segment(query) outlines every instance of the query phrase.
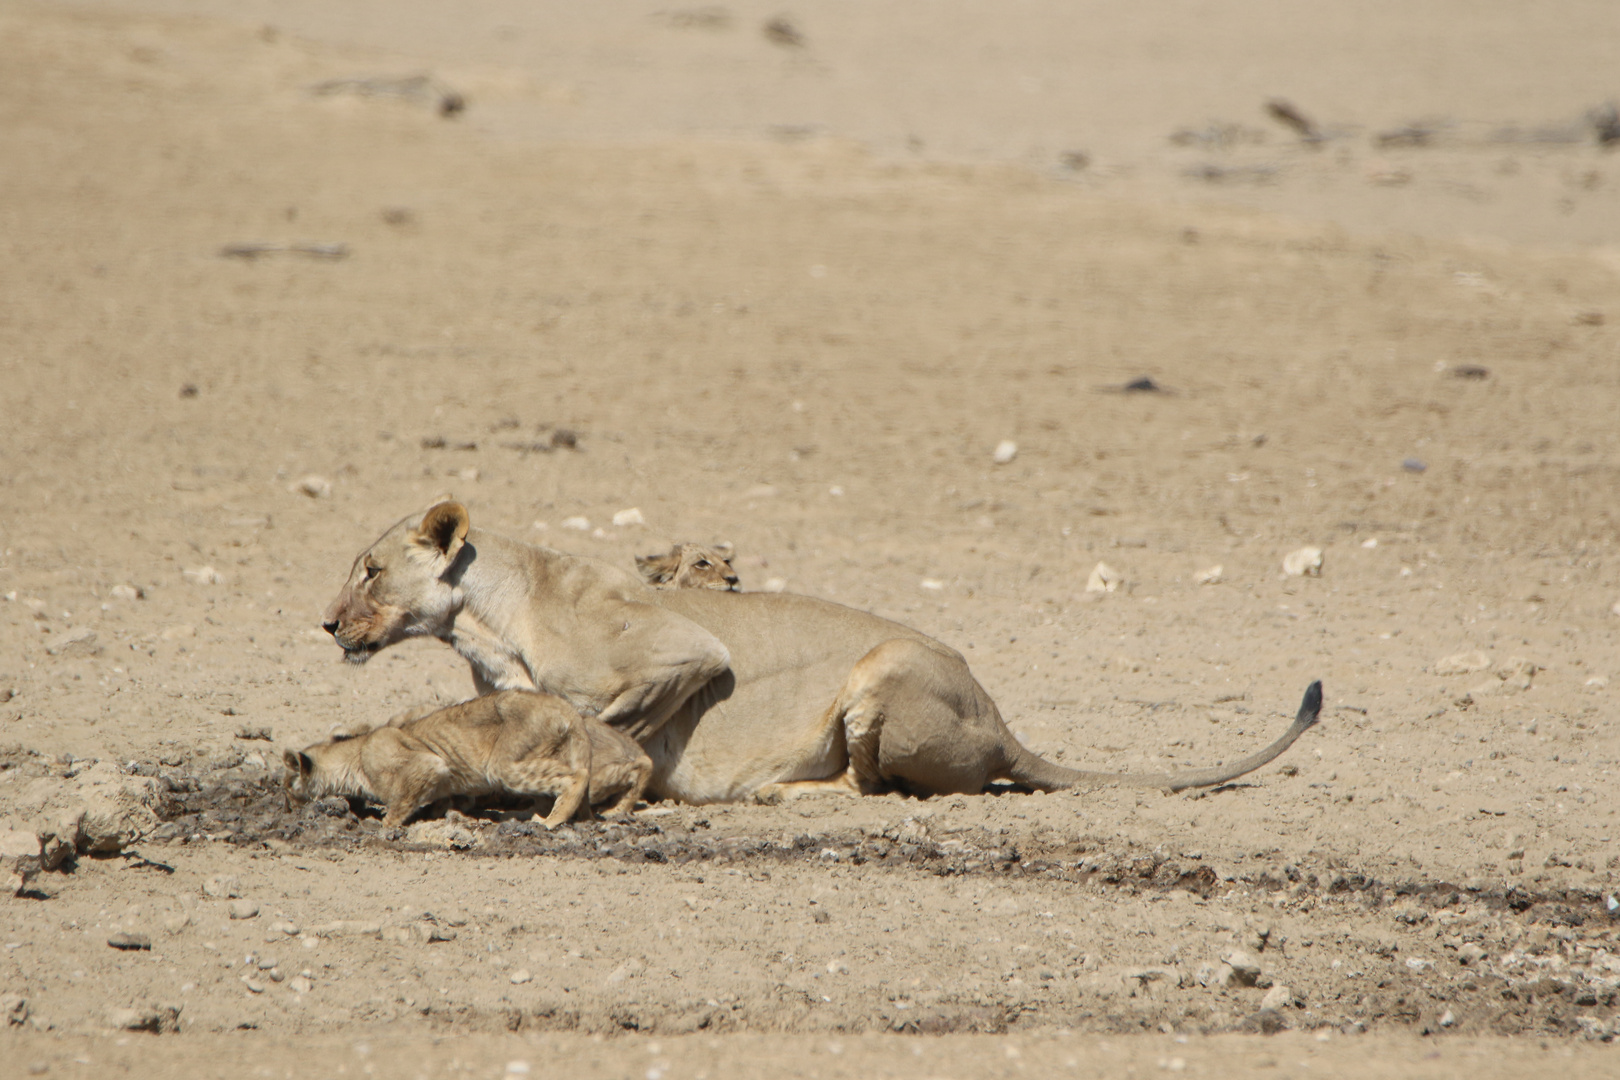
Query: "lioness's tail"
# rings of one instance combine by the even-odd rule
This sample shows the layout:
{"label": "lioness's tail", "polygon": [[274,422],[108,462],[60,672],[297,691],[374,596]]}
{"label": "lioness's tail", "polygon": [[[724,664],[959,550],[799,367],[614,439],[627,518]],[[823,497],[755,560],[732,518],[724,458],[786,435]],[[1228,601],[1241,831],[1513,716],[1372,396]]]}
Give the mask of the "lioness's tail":
{"label": "lioness's tail", "polygon": [[1055,790],[1094,784],[1119,783],[1136,787],[1162,788],[1173,792],[1189,788],[1215,786],[1226,783],[1263,766],[1278,757],[1294,743],[1298,737],[1317,722],[1322,704],[1322,684],[1317,680],[1308,687],[1294,722],[1280,738],[1265,748],[1230,765],[1163,773],[1114,773],[1068,769],[1044,760],[1011,739],[1012,759],[1001,773],[1001,778],[1042,790]]}

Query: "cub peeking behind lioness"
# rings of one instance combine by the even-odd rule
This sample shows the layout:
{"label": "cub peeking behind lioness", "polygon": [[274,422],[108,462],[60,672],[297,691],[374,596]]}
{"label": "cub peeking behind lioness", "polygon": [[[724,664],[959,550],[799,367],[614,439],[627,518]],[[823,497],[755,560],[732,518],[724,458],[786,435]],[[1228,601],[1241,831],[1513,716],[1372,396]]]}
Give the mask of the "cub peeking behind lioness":
{"label": "cub peeking behind lioness", "polygon": [[543,823],[550,829],[577,816],[591,817],[591,807],[619,795],[608,814],[629,813],[643,794],[652,771],[652,761],[632,739],[597,720],[584,717],[559,697],[510,689],[481,697],[411,719],[284,753],[287,797],[296,804],[331,794],[375,799],[386,804],[385,825],[400,826],[417,810],[445,798],[503,793],[522,796],[554,796],[553,808]]}

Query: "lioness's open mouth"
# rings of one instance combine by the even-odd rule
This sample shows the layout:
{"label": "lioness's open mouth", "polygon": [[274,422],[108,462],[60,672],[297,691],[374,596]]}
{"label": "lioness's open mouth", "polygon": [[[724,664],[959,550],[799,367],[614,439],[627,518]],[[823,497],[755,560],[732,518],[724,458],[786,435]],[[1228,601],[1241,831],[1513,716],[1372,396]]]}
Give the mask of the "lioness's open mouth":
{"label": "lioness's open mouth", "polygon": [[375,642],[350,645],[339,642],[343,649],[345,662],[356,665],[363,665],[381,648],[380,644]]}

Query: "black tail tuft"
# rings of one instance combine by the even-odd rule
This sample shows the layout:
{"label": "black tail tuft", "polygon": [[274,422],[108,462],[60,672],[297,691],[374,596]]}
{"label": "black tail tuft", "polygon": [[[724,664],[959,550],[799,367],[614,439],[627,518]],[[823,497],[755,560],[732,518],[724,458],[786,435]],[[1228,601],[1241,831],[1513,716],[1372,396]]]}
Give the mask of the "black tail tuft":
{"label": "black tail tuft", "polygon": [[1323,702],[1322,682],[1318,680],[1309,685],[1306,691],[1298,714],[1296,722],[1315,723],[1319,717]]}

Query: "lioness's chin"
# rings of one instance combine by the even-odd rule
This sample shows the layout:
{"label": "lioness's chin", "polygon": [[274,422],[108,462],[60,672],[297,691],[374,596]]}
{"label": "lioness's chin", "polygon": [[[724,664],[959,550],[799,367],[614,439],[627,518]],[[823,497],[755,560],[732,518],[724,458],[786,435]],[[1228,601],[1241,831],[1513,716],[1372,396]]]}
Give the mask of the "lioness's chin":
{"label": "lioness's chin", "polygon": [[344,646],[344,662],[354,665],[363,665],[368,662],[372,655],[379,650],[380,646],[373,644],[368,644],[352,647]]}

